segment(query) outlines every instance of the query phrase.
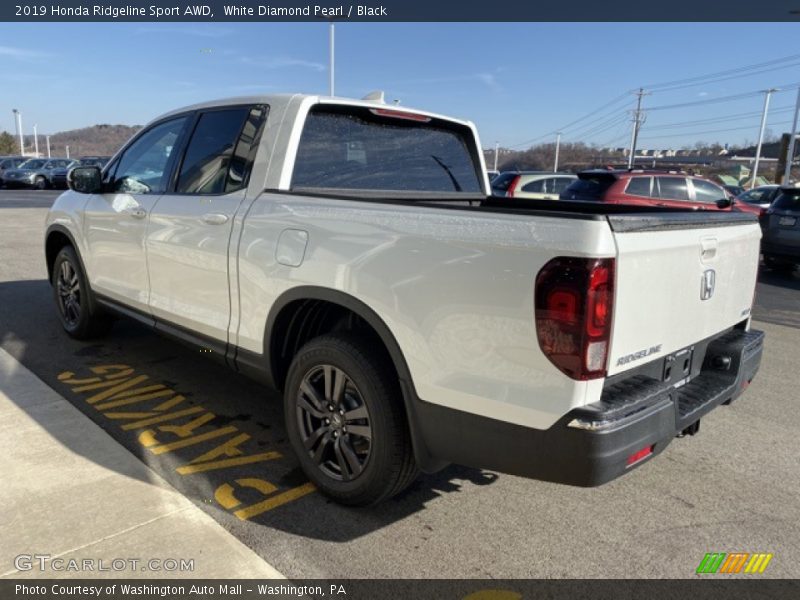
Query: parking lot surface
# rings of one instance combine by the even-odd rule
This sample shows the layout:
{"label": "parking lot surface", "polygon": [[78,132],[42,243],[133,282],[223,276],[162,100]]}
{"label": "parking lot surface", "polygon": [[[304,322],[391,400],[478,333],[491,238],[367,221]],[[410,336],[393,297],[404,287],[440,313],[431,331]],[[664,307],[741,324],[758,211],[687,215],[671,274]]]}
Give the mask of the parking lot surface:
{"label": "parking lot surface", "polygon": [[[424,475],[403,495],[371,509],[348,509],[329,502],[308,484],[287,445],[279,395],[133,322],[118,320],[108,338],[85,343],[69,339],[59,327],[46,274],[42,245],[45,212],[56,192],[0,192],[0,345],[120,443],[287,577],[357,578],[374,577],[516,578],[529,577],[691,577],[707,552],[768,552],[775,555],[763,577],[800,577],[800,485],[797,456],[798,428],[796,358],[800,341],[800,276],[762,271],[754,309],[754,326],[768,332],[761,372],[742,399],[703,418],[699,436],[675,440],[661,456],[629,475],[597,489],[570,488],[456,465],[434,475]],[[69,437],[52,430],[51,434],[69,445]]]}

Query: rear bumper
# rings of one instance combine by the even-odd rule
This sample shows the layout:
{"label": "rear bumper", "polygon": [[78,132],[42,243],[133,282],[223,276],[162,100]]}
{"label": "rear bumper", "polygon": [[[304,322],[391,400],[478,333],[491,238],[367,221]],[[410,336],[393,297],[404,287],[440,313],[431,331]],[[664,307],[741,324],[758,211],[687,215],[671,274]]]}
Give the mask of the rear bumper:
{"label": "rear bumper", "polygon": [[[623,475],[659,454],[680,433],[698,422],[700,418],[721,404],[730,402],[739,396],[757,373],[761,361],[764,332],[735,330],[703,343],[705,354],[699,373],[683,386],[675,387],[644,375],[637,375],[608,386],[599,402],[572,411],[547,430],[538,430],[474,415],[421,401],[414,403],[415,442],[422,445],[422,465],[449,462],[577,486],[597,486]],[[629,456],[649,447],[652,453],[629,465]]]}

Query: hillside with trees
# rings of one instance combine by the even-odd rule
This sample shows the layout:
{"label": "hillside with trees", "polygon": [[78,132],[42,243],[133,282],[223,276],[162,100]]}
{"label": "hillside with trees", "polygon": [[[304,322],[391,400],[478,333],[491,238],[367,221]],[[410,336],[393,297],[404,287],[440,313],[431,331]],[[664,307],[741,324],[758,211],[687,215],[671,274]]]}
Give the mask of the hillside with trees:
{"label": "hillside with trees", "polygon": [[[51,156],[64,156],[68,144],[70,156],[75,157],[92,155],[109,156],[113,154],[142,127],[140,126],[101,124],[83,128],[60,132],[50,135]],[[19,154],[18,138],[12,133],[6,132],[0,132],[0,155],[9,154]],[[24,135],[26,155],[34,150],[34,135]],[[47,151],[45,135],[39,132],[38,140],[40,153],[45,156]]]}

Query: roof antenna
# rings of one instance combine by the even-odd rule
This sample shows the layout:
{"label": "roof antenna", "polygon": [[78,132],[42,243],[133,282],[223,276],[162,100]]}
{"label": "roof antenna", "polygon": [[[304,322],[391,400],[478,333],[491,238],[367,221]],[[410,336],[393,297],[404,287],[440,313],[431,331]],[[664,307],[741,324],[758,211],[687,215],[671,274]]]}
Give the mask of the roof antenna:
{"label": "roof antenna", "polygon": [[376,90],[369,93],[362,98],[362,100],[369,101],[377,102],[378,103],[385,104],[385,96],[384,91],[380,90]]}

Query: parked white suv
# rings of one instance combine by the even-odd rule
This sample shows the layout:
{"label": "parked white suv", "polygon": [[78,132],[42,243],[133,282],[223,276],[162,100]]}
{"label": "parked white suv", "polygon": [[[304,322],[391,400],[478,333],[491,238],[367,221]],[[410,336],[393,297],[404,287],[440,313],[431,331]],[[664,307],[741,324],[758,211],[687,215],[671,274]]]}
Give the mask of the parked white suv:
{"label": "parked white suv", "polygon": [[695,432],[701,415],[737,397],[754,376],[760,363],[763,334],[750,329],[750,311],[758,266],[759,226],[749,214],[715,214],[653,208],[488,197],[488,182],[475,128],[470,122],[375,102],[297,95],[274,95],[208,102],[170,112],[144,127],[103,169],[82,166],[69,172],[70,190],[59,197],[48,214],[45,250],[58,313],[66,333],[82,339],[108,331],[111,315],[124,315],[214,353],[234,370],[251,374],[283,391],[288,436],[308,477],[327,495],[347,504],[372,504],[404,489],[420,470],[432,472],[452,462],[577,485],[597,485],[626,473],[663,450],[677,434]]}

